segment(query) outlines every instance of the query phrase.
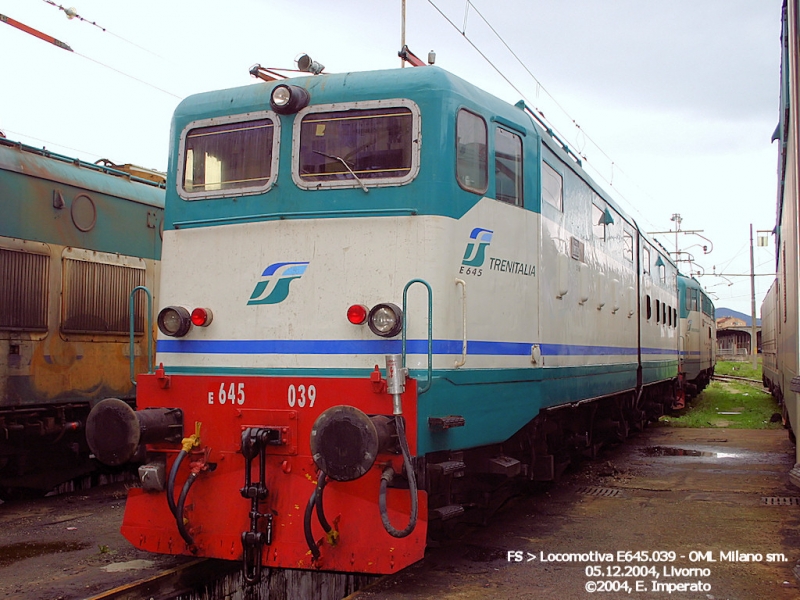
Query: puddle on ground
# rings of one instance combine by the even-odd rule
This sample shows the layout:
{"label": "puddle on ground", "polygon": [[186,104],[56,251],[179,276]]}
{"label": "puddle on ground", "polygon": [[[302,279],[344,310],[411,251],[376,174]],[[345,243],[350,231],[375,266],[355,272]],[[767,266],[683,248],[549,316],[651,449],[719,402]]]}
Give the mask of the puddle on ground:
{"label": "puddle on ground", "polygon": [[132,570],[142,570],[154,566],[154,561],[150,560],[138,559],[120,563],[112,563],[103,567],[102,570],[110,573],[114,573]]}
{"label": "puddle on ground", "polygon": [[678,456],[701,457],[728,458],[732,458],[741,457],[741,454],[726,452],[720,452],[702,451],[691,449],[672,447],[656,446],[652,446],[641,449],[642,454],[646,456]]}
{"label": "puddle on ground", "polygon": [[23,542],[4,546],[0,546],[0,567],[5,566],[24,559],[33,557],[62,552],[70,552],[85,549],[91,545],[87,542]]}

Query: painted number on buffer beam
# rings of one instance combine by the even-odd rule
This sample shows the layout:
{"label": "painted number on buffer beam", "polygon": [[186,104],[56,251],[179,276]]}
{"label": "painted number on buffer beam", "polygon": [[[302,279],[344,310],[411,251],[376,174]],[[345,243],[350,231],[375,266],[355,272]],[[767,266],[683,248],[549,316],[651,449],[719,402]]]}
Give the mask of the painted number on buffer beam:
{"label": "painted number on buffer beam", "polygon": [[309,408],[313,407],[316,399],[316,389],[314,385],[304,386],[306,385],[297,385],[291,384],[288,389],[288,405],[293,408],[296,406],[300,408],[309,407]]}

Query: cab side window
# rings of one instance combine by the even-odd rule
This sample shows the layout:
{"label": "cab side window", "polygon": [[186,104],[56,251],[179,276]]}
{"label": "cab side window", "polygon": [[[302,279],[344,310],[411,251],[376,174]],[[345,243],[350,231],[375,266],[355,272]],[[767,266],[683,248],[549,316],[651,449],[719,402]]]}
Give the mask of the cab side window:
{"label": "cab side window", "polygon": [[488,181],[487,125],[484,119],[474,113],[461,109],[458,113],[456,126],[457,148],[456,169],[457,179],[461,187],[468,191],[481,194],[486,193]]}
{"label": "cab side window", "polygon": [[551,205],[563,213],[563,179],[561,175],[547,163],[542,160],[542,196],[545,202]]}
{"label": "cab side window", "polygon": [[517,206],[523,206],[522,173],[522,140],[519,136],[503,128],[497,128],[495,135],[495,199]]}

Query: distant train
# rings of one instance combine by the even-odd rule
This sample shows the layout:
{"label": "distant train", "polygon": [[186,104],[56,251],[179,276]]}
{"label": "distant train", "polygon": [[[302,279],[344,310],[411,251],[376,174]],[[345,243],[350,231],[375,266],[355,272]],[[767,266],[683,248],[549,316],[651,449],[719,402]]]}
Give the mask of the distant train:
{"label": "distant train", "polygon": [[680,347],[682,387],[690,397],[698,394],[709,384],[714,372],[716,360],[716,322],[713,302],[696,279],[678,275],[678,292],[680,311]]}
{"label": "distant train", "polygon": [[258,581],[262,567],[392,573],[422,558],[428,529],[473,510],[491,509],[491,492],[513,479],[552,480],[577,456],[592,455],[605,443],[619,441],[683,399],[689,381],[702,388],[713,369],[713,306],[694,281],[680,276],[667,251],[651,239],[587,176],[578,157],[523,103],[512,106],[437,67],[359,73],[326,74],[200,94],[184,100],[174,114],[167,184],[156,373],[138,376],[137,411],[114,399],[99,403],[91,413],[86,434],[99,460],[119,465],[146,451],[148,460],[139,470],[142,487],[130,491],[121,532],[139,549],[242,561],[247,581]]}
{"label": "distant train", "polygon": [[[92,460],[85,438],[85,425],[92,403],[111,396],[133,402],[135,395],[130,363],[129,320],[129,295],[138,285],[156,289],[163,219],[164,186],[155,173],[126,166],[118,168],[87,163],[0,137],[0,388],[0,489],[23,488],[45,491],[93,471],[98,464]],[[148,346],[152,347],[154,333],[147,330],[146,299],[142,292],[135,299],[135,342],[133,349],[135,374],[147,370]]]}
{"label": "distant train", "polygon": [[[784,424],[789,430],[790,437],[794,440],[800,412],[800,338],[797,333],[800,316],[798,305],[798,275],[800,271],[798,256],[800,241],[798,203],[800,196],[799,140],[800,132],[798,106],[800,79],[798,41],[800,25],[800,5],[797,0],[784,0],[782,14],[781,100],[780,121],[772,139],[779,142],[777,211],[776,218],[776,277],[761,306],[762,324],[763,371],[764,383],[781,404]],[[796,464],[790,475],[793,484],[800,486],[800,448],[796,448]]]}

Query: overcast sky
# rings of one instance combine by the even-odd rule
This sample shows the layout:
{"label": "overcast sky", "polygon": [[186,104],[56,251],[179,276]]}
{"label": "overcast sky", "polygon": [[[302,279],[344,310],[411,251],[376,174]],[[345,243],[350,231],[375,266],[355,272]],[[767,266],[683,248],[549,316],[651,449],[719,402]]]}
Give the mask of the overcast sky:
{"label": "overcast sky", "polygon": [[[693,254],[707,275],[699,279],[715,297],[716,305],[750,313],[750,277],[715,278],[710,273],[749,274],[749,224],[757,230],[772,230],[775,220],[777,146],[769,141],[778,121],[781,0],[471,0],[407,0],[407,44],[422,58],[435,49],[436,64],[514,103],[521,98],[541,110],[569,144],[584,154],[589,171],[648,232],[674,230],[673,213],[681,214],[683,230],[700,230],[711,244],[694,235],[679,236],[679,247]],[[264,0],[136,0],[74,0],[74,8],[88,21],[68,20],[63,11],[42,0],[0,0],[0,12],[71,45],[73,54],[0,22],[0,129],[9,138],[91,161],[103,158],[165,170],[171,114],[180,99],[197,92],[259,83],[248,75],[250,65],[292,68],[298,54],[308,53],[331,73],[399,67],[401,0],[306,0],[299,2]],[[756,273],[774,271],[774,242],[755,250]],[[756,277],[757,312],[772,279]],[[655,235],[672,252],[675,248],[675,235]],[[509,85],[478,51],[487,57],[515,86]],[[714,249],[706,256],[702,244]]]}

